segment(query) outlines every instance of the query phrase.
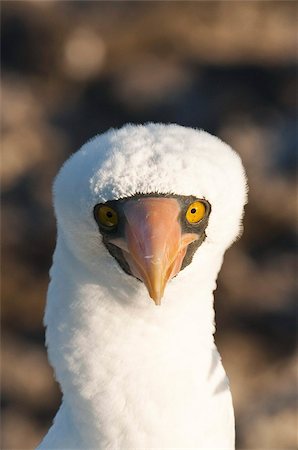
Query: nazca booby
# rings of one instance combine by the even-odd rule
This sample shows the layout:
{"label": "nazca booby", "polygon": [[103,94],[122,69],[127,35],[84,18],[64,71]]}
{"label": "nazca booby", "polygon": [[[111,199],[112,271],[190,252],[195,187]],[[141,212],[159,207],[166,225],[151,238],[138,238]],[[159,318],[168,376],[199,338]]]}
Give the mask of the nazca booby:
{"label": "nazca booby", "polygon": [[234,415],[229,385],[214,342],[214,320],[213,293],[225,251],[239,235],[246,196],[246,177],[240,158],[227,144],[203,131],[178,126],[149,123],[143,126],[127,125],[117,131],[113,129],[90,140],[64,164],[54,183],[54,202],[57,219],[58,237],[53,262],[45,316],[46,336],[49,358],[63,393],[62,404],[48,433],[38,449],[95,449],[99,450],[150,449],[234,449]]}

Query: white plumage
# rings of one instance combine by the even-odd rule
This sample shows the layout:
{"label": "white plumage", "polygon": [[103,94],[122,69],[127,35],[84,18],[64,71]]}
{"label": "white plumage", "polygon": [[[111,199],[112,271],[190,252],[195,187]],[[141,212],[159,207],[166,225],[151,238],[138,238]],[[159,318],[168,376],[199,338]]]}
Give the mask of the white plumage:
{"label": "white plumage", "polygon": [[[199,449],[234,449],[234,415],[228,382],[214,342],[214,322],[213,293],[224,252],[239,235],[246,196],[246,180],[244,170],[239,157],[228,145],[205,132],[173,125],[148,124],[144,126],[127,125],[119,130],[111,130],[89,141],[65,163],[55,181],[54,190],[58,235],[52,270],[45,317],[48,354],[63,393],[63,401],[50,430],[38,448],[43,449],[96,449],[101,450],[194,448]],[[205,199],[211,204],[211,210],[205,240],[195,253],[191,263],[170,280],[166,286],[161,306],[156,307],[150,299],[145,285],[124,271],[105,246],[93,215],[93,209],[96,204],[132,196],[136,194],[175,194]]]}

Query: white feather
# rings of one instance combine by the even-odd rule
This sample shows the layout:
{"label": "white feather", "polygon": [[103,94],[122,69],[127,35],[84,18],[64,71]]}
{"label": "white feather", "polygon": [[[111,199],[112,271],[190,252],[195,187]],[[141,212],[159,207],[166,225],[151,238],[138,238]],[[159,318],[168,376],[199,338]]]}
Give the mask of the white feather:
{"label": "white feather", "polygon": [[[112,130],[91,140],[67,161],[57,177],[54,187],[58,237],[52,269],[45,319],[49,358],[63,393],[63,403],[48,434],[38,448],[43,449],[96,449],[100,450],[193,448],[200,449],[234,449],[234,417],[231,396],[226,376],[214,342],[214,322],[213,293],[225,250],[239,235],[247,190],[244,170],[239,157],[228,145],[205,132],[173,125],[148,124],[144,126],[127,125],[119,130]],[[191,263],[168,283],[161,307],[155,306],[142,283],[124,273],[102,243],[93,215],[93,206],[98,203],[135,194],[152,192],[192,195],[209,200],[212,208],[206,233],[208,237],[197,251]]]}

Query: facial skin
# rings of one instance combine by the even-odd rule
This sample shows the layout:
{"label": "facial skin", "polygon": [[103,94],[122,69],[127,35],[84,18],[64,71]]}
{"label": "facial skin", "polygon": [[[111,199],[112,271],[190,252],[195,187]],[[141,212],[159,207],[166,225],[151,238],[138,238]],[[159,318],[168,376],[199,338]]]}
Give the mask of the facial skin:
{"label": "facial skin", "polygon": [[149,294],[156,305],[160,305],[167,282],[176,275],[190,263],[194,254],[206,237],[205,232],[211,210],[210,204],[205,200],[190,196],[148,194],[129,197],[98,204],[94,207],[94,216],[103,238],[103,242],[110,253],[114,257],[125,272],[143,282],[146,286]]}

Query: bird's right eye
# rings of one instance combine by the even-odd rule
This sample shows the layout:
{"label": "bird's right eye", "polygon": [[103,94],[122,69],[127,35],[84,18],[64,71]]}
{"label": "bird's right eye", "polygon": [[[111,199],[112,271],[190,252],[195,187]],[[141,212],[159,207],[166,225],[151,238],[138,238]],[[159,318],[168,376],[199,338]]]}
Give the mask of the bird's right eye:
{"label": "bird's right eye", "polygon": [[108,206],[104,205],[99,205],[95,207],[95,218],[99,225],[103,227],[108,229],[112,229],[116,227],[118,223],[118,215],[116,211],[112,208]]}

